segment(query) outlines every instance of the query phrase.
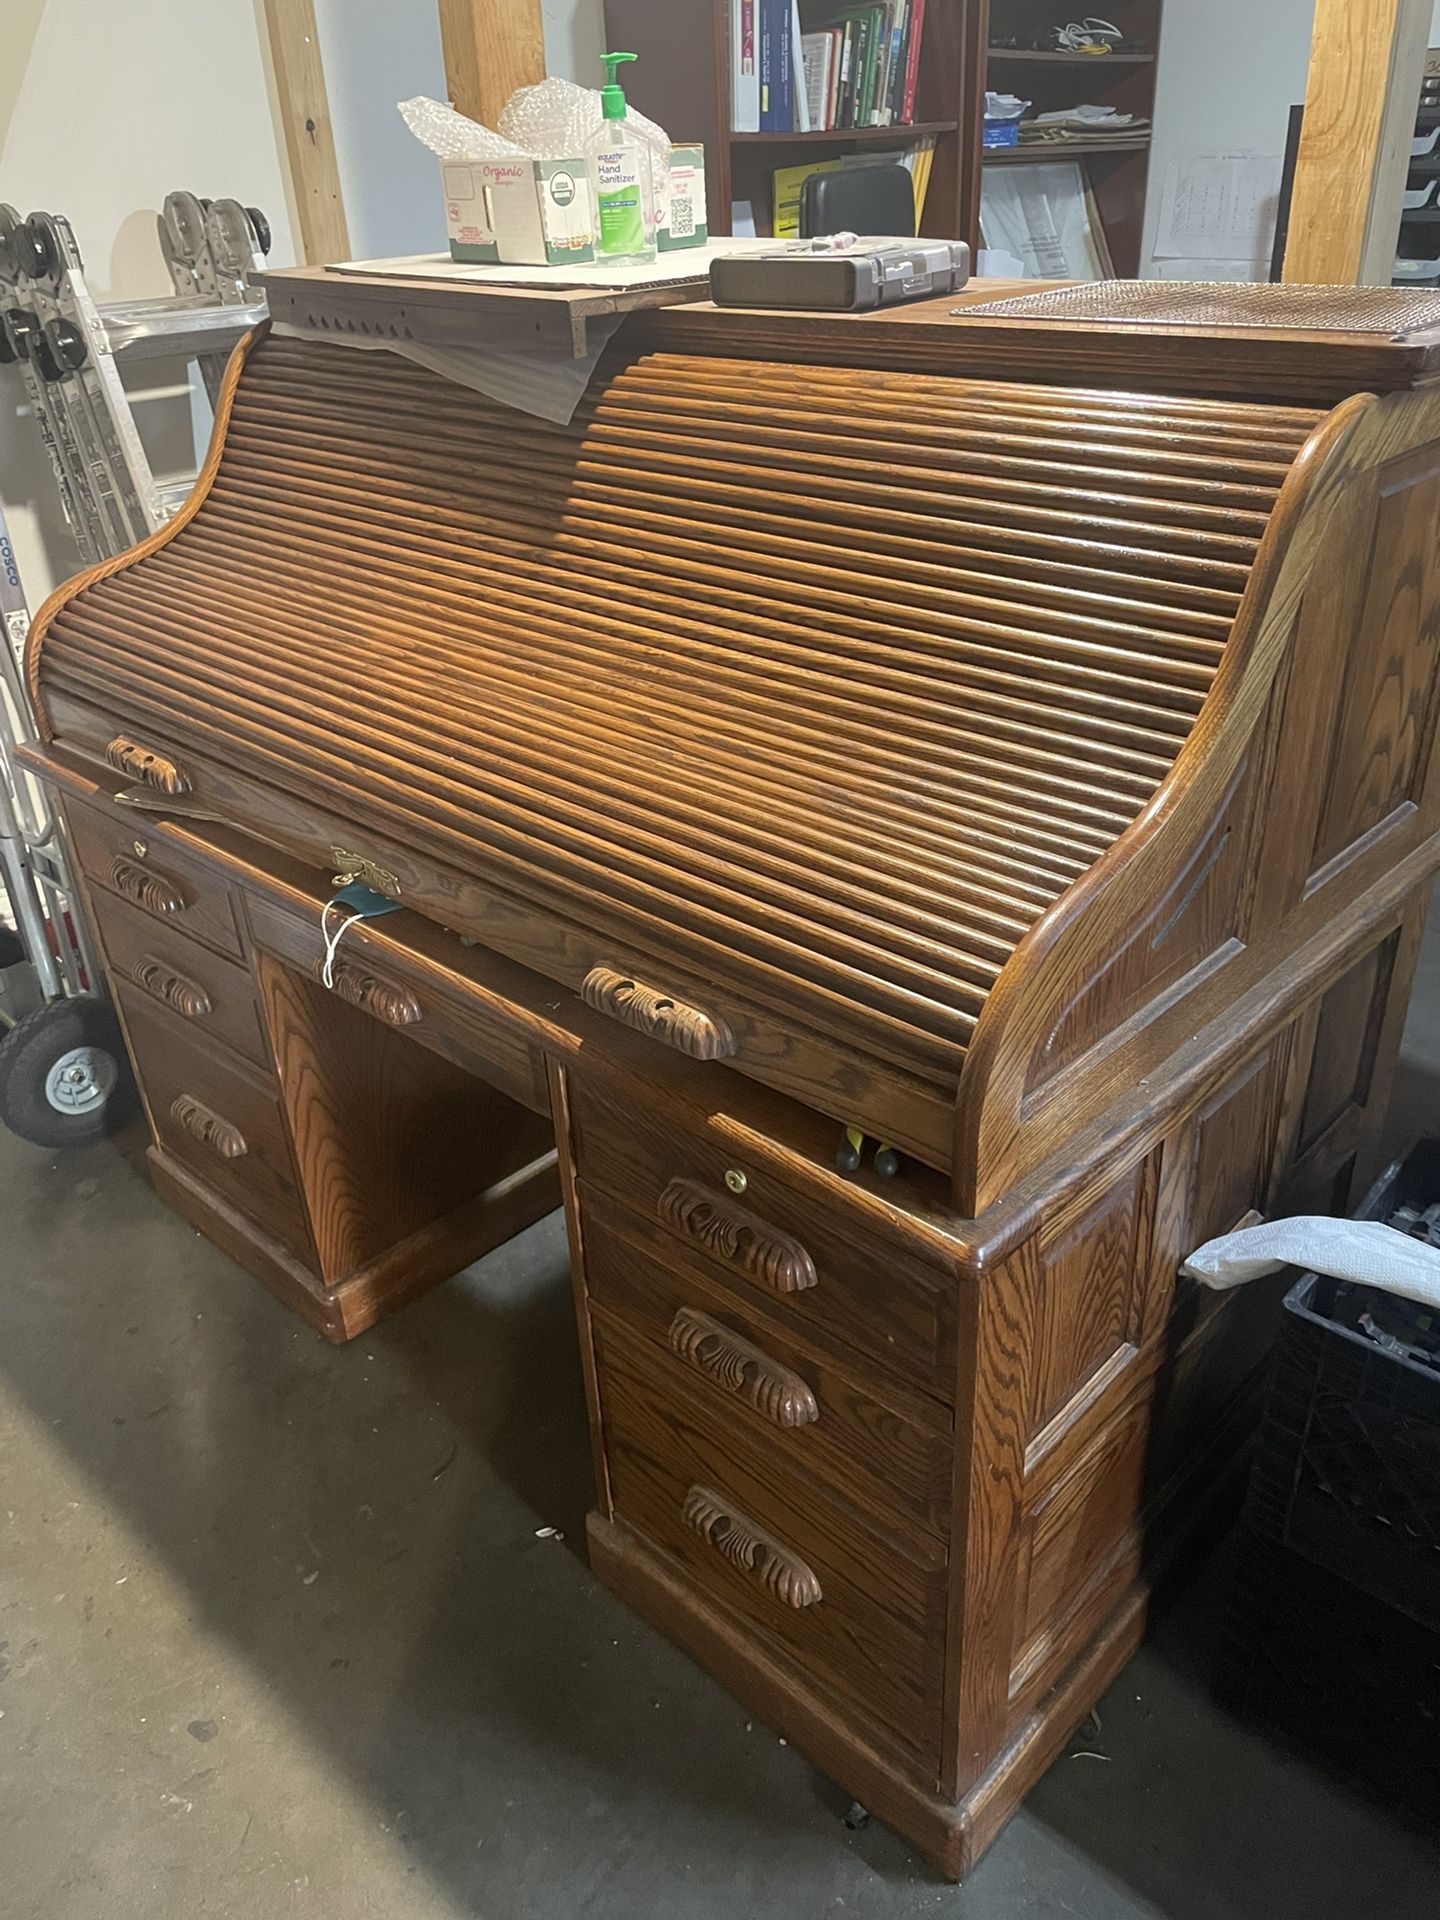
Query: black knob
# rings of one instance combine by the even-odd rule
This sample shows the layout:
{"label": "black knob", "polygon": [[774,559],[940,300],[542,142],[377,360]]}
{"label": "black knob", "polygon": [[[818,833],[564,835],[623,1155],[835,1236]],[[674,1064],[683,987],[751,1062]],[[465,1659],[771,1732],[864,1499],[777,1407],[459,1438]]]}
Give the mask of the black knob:
{"label": "black knob", "polygon": [[72,322],[62,318],[49,322],[44,329],[46,343],[53,357],[60,367],[68,371],[75,371],[84,365],[88,357],[88,347],[84,335]]}
{"label": "black knob", "polygon": [[50,233],[41,216],[32,214],[23,224],[16,235],[16,249],[22,273],[35,280],[48,279],[58,264]]}
{"label": "black knob", "polygon": [[257,244],[262,255],[268,257],[272,243],[272,233],[270,225],[263,211],[256,207],[247,207],[245,210],[253,228]]}

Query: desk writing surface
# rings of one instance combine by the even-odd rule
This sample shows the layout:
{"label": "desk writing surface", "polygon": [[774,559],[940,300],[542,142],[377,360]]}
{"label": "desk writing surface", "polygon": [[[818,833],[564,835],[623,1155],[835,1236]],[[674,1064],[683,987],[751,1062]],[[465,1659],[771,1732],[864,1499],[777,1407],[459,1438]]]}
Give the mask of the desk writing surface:
{"label": "desk writing surface", "polygon": [[[502,347],[546,349],[579,358],[590,350],[590,321],[693,304],[723,315],[731,325],[762,324],[778,316],[735,309],[718,310],[706,299],[704,280],[631,289],[519,286],[384,274],[338,273],[322,265],[265,271],[253,277],[268,297],[272,317],[316,332],[386,336],[435,344],[481,344]],[[962,292],[869,313],[826,315],[803,313],[779,316],[791,322],[832,321],[880,329],[943,317],[958,303],[1000,299],[1065,283],[986,279],[974,281]]]}

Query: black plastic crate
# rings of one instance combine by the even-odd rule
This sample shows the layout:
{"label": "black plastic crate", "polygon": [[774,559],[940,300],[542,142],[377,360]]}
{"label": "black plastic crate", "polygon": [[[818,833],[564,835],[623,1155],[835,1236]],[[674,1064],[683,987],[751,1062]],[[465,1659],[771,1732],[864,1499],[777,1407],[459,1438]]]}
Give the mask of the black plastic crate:
{"label": "black plastic crate", "polygon": [[1440,1802],[1440,1635],[1243,1524],[1237,1537],[1237,1564],[1217,1657],[1216,1691],[1228,1707],[1283,1734],[1340,1775],[1386,1802],[1433,1822]]}
{"label": "black plastic crate", "polygon": [[[1384,1304],[1385,1296],[1311,1273],[1302,1275],[1285,1297],[1281,1332],[1245,1510],[1246,1525],[1430,1629],[1440,1631],[1440,1371],[1385,1350],[1334,1316],[1353,1319],[1366,1301]],[[1422,1210],[1440,1201],[1440,1141],[1427,1140],[1383,1176],[1361,1207],[1357,1217],[1389,1219],[1402,1207]]]}

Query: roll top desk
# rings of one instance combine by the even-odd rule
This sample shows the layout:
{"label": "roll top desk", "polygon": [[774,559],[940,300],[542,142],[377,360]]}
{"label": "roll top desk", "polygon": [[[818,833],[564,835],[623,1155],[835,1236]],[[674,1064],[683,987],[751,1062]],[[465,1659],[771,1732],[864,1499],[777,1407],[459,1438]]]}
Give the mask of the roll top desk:
{"label": "roll top desk", "polygon": [[[278,328],[238,351],[196,496],[163,533],[62,588],[38,618],[27,665],[44,736],[33,765],[59,794],[148,1111],[160,1193],[330,1338],[342,1340],[564,1201],[598,1483],[589,1544],[596,1572],[950,1876],[968,1868],[1136,1644],[1153,1562],[1244,1444],[1274,1295],[1200,1296],[1176,1275],[1185,1252],[1253,1212],[1339,1209],[1373,1170],[1437,842],[1436,699],[1440,396],[1430,303],[1380,290],[1080,288],[988,312],[943,301],[868,320],[671,308],[625,322],[568,428],[516,414],[393,353],[347,351],[336,332],[415,338],[415,314],[310,274],[267,276]],[[327,945],[337,875],[401,903]]]}

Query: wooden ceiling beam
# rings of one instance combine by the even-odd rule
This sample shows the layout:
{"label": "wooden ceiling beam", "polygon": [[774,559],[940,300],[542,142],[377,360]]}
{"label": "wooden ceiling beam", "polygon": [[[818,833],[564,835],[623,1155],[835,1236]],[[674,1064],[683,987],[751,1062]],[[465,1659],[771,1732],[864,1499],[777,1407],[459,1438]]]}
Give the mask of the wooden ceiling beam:
{"label": "wooden ceiling beam", "polygon": [[1431,0],[1317,0],[1283,271],[1288,282],[1389,285],[1392,277],[1409,148],[1432,12]]}
{"label": "wooden ceiling beam", "polygon": [[439,0],[439,13],[447,87],[452,104],[463,114],[493,129],[513,90],[544,80],[546,71],[541,0]]}

